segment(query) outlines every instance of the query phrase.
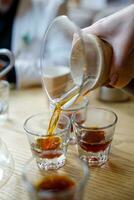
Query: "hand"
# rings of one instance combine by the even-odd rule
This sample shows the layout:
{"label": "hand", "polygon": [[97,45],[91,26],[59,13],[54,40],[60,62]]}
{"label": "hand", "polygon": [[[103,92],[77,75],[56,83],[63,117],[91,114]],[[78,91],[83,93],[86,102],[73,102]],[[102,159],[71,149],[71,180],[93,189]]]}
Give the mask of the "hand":
{"label": "hand", "polygon": [[112,15],[102,19],[97,22],[89,27],[83,29],[83,32],[97,35],[98,36],[102,39],[109,43],[112,46],[113,50],[113,55],[110,72],[110,78],[109,76],[110,81],[109,83],[110,85],[118,88],[123,87],[128,84],[128,83],[134,76],[134,4],[132,4],[132,5]]}

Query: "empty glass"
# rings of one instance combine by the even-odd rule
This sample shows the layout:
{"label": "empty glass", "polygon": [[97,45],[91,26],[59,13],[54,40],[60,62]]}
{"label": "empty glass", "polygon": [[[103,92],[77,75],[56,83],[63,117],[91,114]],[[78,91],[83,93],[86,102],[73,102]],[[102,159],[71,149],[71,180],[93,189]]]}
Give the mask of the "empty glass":
{"label": "empty glass", "polygon": [[37,167],[35,158],[31,158],[26,164],[24,168],[23,176],[23,180],[26,188],[28,191],[31,200],[83,200],[84,198],[84,189],[87,181],[89,177],[89,171],[88,167],[85,162],[79,159],[80,158],[73,153],[71,153],[71,154],[67,156],[66,164],[62,167],[56,170],[41,170]]}

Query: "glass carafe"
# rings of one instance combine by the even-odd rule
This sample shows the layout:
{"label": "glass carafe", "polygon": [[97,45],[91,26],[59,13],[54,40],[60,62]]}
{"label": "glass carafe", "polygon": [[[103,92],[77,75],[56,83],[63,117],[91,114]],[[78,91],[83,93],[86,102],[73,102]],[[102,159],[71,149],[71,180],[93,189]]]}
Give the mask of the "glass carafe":
{"label": "glass carafe", "polygon": [[112,56],[112,49],[110,45],[96,36],[89,34],[85,33],[77,26],[66,16],[58,16],[49,26],[47,31],[44,36],[41,53],[41,66],[42,82],[51,103],[56,104],[60,102],[67,102],[67,104],[63,104],[68,108],[80,95],[84,95],[88,93],[88,92],[108,83],[109,79],[110,68]]}
{"label": "glass carafe", "polygon": [[[83,90],[83,84],[86,89],[87,83],[89,88],[93,88],[96,81],[96,74],[98,77],[98,72],[99,68],[91,65],[91,69],[89,75],[87,69],[88,59],[87,55],[90,51],[92,57],[95,57],[96,62],[99,62],[95,56],[95,52],[97,51],[97,47],[94,44],[93,38],[91,42],[92,49],[87,49],[87,45],[86,41],[87,39],[79,27],[74,24],[67,16],[60,16],[55,19],[49,27],[44,36],[42,44],[41,57],[41,68],[42,82],[45,89],[48,97],[52,104],[56,104],[60,102],[65,102],[68,100],[65,106],[68,107],[74,102],[83,91],[85,94],[86,90]],[[79,40],[77,48],[81,51],[81,58],[78,63],[76,57],[76,52],[73,51],[72,47],[73,41],[74,43]],[[88,74],[88,78],[87,79],[87,74]]]}

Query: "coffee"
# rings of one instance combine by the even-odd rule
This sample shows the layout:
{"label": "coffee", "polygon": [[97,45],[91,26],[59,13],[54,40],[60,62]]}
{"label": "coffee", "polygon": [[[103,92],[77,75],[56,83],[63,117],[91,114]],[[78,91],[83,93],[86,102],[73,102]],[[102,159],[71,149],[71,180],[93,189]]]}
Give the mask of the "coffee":
{"label": "coffee", "polygon": [[[34,142],[32,145],[32,149],[33,153],[37,155],[42,158],[48,158],[48,159],[57,157],[61,156],[62,153],[60,152],[61,138],[58,136],[50,136],[46,137],[42,137],[37,139],[35,144]],[[58,153],[52,154],[53,153],[49,153],[50,150],[59,150]],[[45,154],[43,154],[43,152],[44,150],[45,152]],[[46,151],[47,151],[49,152],[47,154]]]}
{"label": "coffee", "polygon": [[[39,198],[37,199],[42,200],[63,200],[65,199],[74,200],[74,196],[75,182],[69,177],[64,175],[54,174],[50,174],[52,175],[48,175],[39,181],[35,186],[35,188],[39,195],[38,194]],[[47,194],[47,192],[51,193],[51,197],[47,197],[47,195],[45,195],[45,191]],[[42,193],[42,197],[40,194],[38,193]],[[73,190],[72,192],[70,191]],[[59,194],[62,193],[61,195]]]}
{"label": "coffee", "polygon": [[81,148],[86,151],[88,152],[92,152],[96,153],[101,151],[105,151],[108,146],[111,142],[112,141],[111,139],[106,141],[105,138],[105,132],[100,130],[91,130],[87,131],[83,131],[81,136],[78,137],[78,142]]}

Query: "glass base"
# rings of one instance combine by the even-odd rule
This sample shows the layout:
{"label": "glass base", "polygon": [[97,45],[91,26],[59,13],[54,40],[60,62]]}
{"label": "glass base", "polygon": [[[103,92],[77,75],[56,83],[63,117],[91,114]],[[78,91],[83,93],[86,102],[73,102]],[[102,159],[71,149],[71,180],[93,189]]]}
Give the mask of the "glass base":
{"label": "glass base", "polygon": [[36,157],[37,164],[40,170],[53,170],[57,169],[61,167],[65,164],[65,158],[66,160],[65,155],[62,154],[61,156],[54,158],[49,159],[47,158],[42,158]]}
{"label": "glass base", "polygon": [[74,145],[77,144],[77,140],[75,136],[74,132],[71,132],[70,134],[70,138],[69,143],[70,145]]}
{"label": "glass base", "polygon": [[0,102],[0,123],[2,123],[6,121],[8,117],[8,105],[6,103]]}
{"label": "glass base", "polygon": [[98,159],[95,155],[95,157],[93,156],[89,158],[85,156],[81,156],[80,158],[86,162],[89,166],[101,166],[107,162],[108,158],[108,157],[104,155],[100,157],[99,155]]}
{"label": "glass base", "polygon": [[0,124],[6,123],[5,122],[8,118],[8,113],[3,113],[5,114],[0,114]]}
{"label": "glass base", "polygon": [[107,162],[109,157],[110,147],[109,145],[105,151],[101,151],[96,153],[92,152],[87,152],[83,150],[80,150],[79,148],[79,154],[81,159],[85,161],[89,166],[101,166]]}
{"label": "glass base", "polygon": [[5,185],[11,176],[14,170],[14,161],[12,156],[8,150],[5,144],[0,140],[0,188]]}

